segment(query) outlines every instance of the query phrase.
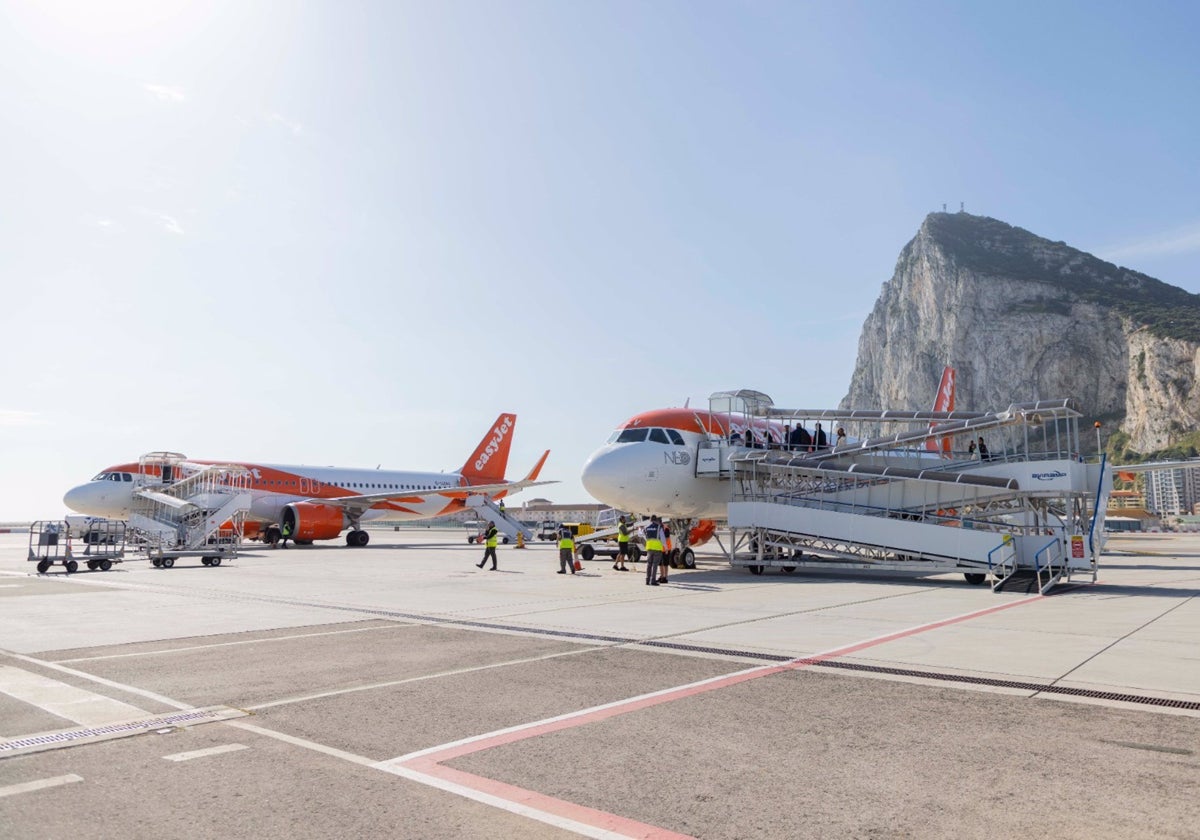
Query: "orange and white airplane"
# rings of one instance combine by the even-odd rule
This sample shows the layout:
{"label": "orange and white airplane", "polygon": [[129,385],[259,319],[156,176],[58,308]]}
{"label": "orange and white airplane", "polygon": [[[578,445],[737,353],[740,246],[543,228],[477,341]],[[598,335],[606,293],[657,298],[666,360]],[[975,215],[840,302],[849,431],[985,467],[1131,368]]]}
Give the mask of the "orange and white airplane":
{"label": "orange and white airplane", "polygon": [[[785,421],[750,416],[736,412],[714,412],[683,408],[666,408],[641,413],[621,424],[604,446],[592,454],[584,466],[581,478],[584,488],[596,499],[614,508],[641,514],[657,513],[679,520],[697,520],[690,529],[690,544],[698,545],[716,532],[715,520],[726,520],[730,493],[729,483],[697,475],[698,458],[717,458],[716,450],[702,448],[702,442],[715,438],[726,439],[735,434],[743,439],[749,429],[760,442],[769,434],[775,442],[783,441]],[[955,372],[951,367],[944,368],[933,411],[952,411],[954,406]],[[931,453],[949,452],[950,437],[926,441]],[[806,431],[818,446],[817,436],[829,434],[816,428]]]}
{"label": "orange and white airplane", "polygon": [[[484,494],[493,501],[528,487],[554,482],[536,481],[550,451],[545,451],[524,480],[509,482],[504,477],[517,416],[506,413],[500,415],[463,466],[455,472],[418,472],[265,464],[236,461],[185,460],[184,469],[215,465],[244,466],[252,502],[247,518],[245,537],[255,536],[272,523],[288,526],[296,544],[335,539],[349,526],[346,541],[349,546],[366,546],[370,535],[362,529],[362,522],[378,520],[401,521],[436,518],[467,509],[467,496]],[[71,489],[64,496],[64,504],[79,513],[113,519],[128,519],[135,489],[181,476],[164,475],[164,466],[144,461],[107,467],[89,482]]]}

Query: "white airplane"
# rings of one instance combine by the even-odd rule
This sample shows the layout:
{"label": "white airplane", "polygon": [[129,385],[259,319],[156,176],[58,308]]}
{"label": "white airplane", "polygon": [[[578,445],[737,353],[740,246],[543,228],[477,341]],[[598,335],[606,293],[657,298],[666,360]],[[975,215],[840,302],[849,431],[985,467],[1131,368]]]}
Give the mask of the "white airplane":
{"label": "white airplane", "polygon": [[182,457],[151,459],[106,468],[87,483],[73,488],[64,495],[64,503],[75,512],[112,519],[129,518],[135,489],[150,484],[164,484],[206,466],[240,466],[246,469],[252,504],[247,517],[245,537],[257,536],[275,522],[288,527],[297,545],[337,538],[347,526],[346,543],[351,546],[365,546],[369,538],[361,523],[376,520],[403,521],[434,518],[465,510],[467,496],[480,495],[496,500],[527,487],[550,483],[536,480],[548,456],[548,449],[523,480],[510,482],[504,478],[516,417],[508,413],[500,415],[463,466],[455,472],[416,472],[248,463],[240,461],[188,460]]}
{"label": "white airplane", "polygon": [[[613,508],[643,514],[657,513],[690,524],[689,545],[698,545],[710,538],[716,529],[716,520],[726,520],[730,493],[729,482],[697,476],[697,458],[715,457],[715,451],[702,449],[701,443],[715,438],[727,440],[734,435],[744,441],[750,433],[760,443],[768,439],[782,443],[785,435],[785,421],[756,417],[737,412],[702,411],[688,408],[667,408],[643,412],[624,422],[585,463],[581,477],[584,488],[595,498]],[[943,372],[933,411],[954,411],[955,371],[948,366]],[[805,428],[798,446],[827,447],[830,430]],[[932,452],[939,452],[938,440],[930,439],[925,446]],[[941,441],[948,452],[949,439]]]}

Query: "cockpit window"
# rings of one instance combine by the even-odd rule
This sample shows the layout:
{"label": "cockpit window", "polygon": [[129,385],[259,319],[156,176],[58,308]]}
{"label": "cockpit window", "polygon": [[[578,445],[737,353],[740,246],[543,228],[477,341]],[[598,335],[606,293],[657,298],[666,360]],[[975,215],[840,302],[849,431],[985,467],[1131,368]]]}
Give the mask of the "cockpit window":
{"label": "cockpit window", "polygon": [[120,473],[110,473],[108,476],[108,480],[113,481],[120,482],[122,479]]}
{"label": "cockpit window", "polygon": [[649,439],[652,442],[664,444],[668,444],[669,440],[664,429],[658,428],[654,428],[650,430]]}
{"label": "cockpit window", "polygon": [[132,474],[128,473],[121,473],[121,480],[125,482],[132,482],[133,478],[132,479]]}
{"label": "cockpit window", "polygon": [[101,472],[95,476],[92,480],[93,481],[108,480],[109,473],[105,472]]}
{"label": "cockpit window", "polygon": [[620,430],[611,440],[616,443],[641,442],[646,441],[647,429],[643,428],[630,428],[628,429]]}
{"label": "cockpit window", "polygon": [[681,434],[677,431],[673,429],[666,429],[666,432],[672,444],[680,446],[684,446],[684,441]]}

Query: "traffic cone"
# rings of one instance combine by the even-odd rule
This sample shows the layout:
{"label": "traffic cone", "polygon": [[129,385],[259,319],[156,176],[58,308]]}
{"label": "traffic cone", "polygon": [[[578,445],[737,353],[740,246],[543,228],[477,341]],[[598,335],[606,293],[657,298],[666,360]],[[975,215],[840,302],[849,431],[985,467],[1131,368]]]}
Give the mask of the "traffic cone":
{"label": "traffic cone", "polygon": [[521,549],[526,547],[523,532],[524,531],[518,530],[516,540],[516,548]]}

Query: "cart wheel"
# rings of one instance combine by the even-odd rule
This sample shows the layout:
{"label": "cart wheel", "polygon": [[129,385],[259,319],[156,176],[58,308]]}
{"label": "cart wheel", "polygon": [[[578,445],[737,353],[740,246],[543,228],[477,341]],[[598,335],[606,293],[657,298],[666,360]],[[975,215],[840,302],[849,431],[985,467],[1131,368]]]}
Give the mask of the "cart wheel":
{"label": "cart wheel", "polygon": [[750,572],[755,575],[762,575],[764,571],[764,566],[760,565],[751,565],[747,567]]}
{"label": "cart wheel", "polygon": [[590,544],[585,544],[580,551],[581,556],[583,560],[589,562],[593,560],[595,555],[595,548]]}
{"label": "cart wheel", "polygon": [[964,573],[964,576],[967,583],[971,585],[980,585],[984,582],[986,575],[982,573]]}
{"label": "cart wheel", "polygon": [[210,566],[216,567],[221,565],[222,558],[218,556],[213,556],[215,557],[210,558]]}
{"label": "cart wheel", "polygon": [[172,568],[175,562],[174,558],[163,558],[161,561],[163,568]]}
{"label": "cart wheel", "polygon": [[51,561],[47,559],[43,559],[38,562],[36,569],[39,574],[44,574],[48,570],[51,565]]}
{"label": "cart wheel", "polygon": [[78,569],[78,565],[77,561],[73,560],[69,560],[64,563],[67,573],[75,573]]}
{"label": "cart wheel", "polygon": [[784,566],[780,568],[782,572],[787,574],[791,574],[795,572],[796,568],[795,566]]}
{"label": "cart wheel", "polygon": [[160,568],[162,565],[162,558],[153,558],[152,561],[152,565],[156,568]]}
{"label": "cart wheel", "polygon": [[108,572],[112,567],[112,561],[108,559],[104,559],[99,562],[99,568],[103,571]]}
{"label": "cart wheel", "polygon": [[636,544],[632,544],[629,549],[631,562],[637,563],[641,558],[642,551],[640,546]]}
{"label": "cart wheel", "polygon": [[211,558],[206,556],[201,558],[202,565],[206,566],[210,565],[211,559]]}

